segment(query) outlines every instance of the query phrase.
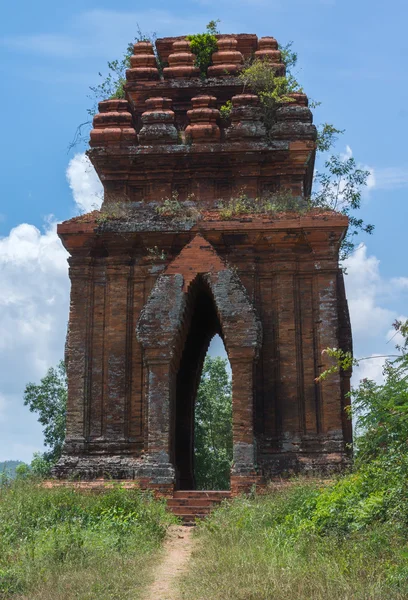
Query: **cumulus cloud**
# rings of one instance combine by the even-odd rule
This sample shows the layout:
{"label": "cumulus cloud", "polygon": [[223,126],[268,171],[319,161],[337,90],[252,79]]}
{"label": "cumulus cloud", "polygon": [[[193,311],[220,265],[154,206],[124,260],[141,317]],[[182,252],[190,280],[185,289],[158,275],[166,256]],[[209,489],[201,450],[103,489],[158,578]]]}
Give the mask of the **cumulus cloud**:
{"label": "cumulus cloud", "polygon": [[100,208],[103,198],[103,187],[95,170],[85,153],[77,153],[70,161],[66,173],[68,182],[73,194],[74,200],[77,206],[81,212],[88,212]]}
{"label": "cumulus cloud", "polygon": [[361,244],[356,250],[345,262],[347,274],[345,278],[354,342],[354,353],[356,357],[372,357],[371,359],[362,361],[353,374],[353,383],[357,384],[362,378],[368,378],[380,383],[383,379],[382,373],[385,360],[384,355],[395,354],[395,345],[401,342],[390,325],[397,319],[406,320],[393,307],[401,294],[406,288],[400,283],[405,281],[406,277],[387,279],[382,276],[380,270],[380,261],[374,256],[369,254],[365,245]]}
{"label": "cumulus cloud", "polygon": [[353,330],[355,336],[375,337],[386,331],[396,316],[394,311],[384,306],[381,300],[384,293],[385,283],[380,274],[380,261],[374,256],[368,256],[366,245],[361,244],[351,256],[346,260],[344,265],[347,271],[346,282],[347,293]]}
{"label": "cumulus cloud", "polygon": [[21,360],[26,361],[25,370],[34,376],[42,373],[49,362],[55,346],[54,338],[62,335],[66,325],[67,295],[68,287],[66,253],[57,237],[55,224],[47,224],[45,232],[41,233],[35,226],[27,224],[21,224],[11,230],[10,235],[0,240],[0,270],[1,278],[0,301],[0,327],[2,334],[0,341],[1,366],[5,369],[6,380],[14,358],[18,360],[19,368],[23,367]]}
{"label": "cumulus cloud", "polygon": [[353,384],[357,386],[359,382],[364,379],[369,379],[374,381],[378,384],[382,384],[384,380],[383,373],[383,369],[386,358],[385,359],[384,355],[373,354],[371,358],[361,361],[358,367],[355,368],[353,374]]}
{"label": "cumulus cloud", "polygon": [[45,373],[48,367],[55,364],[63,355],[68,309],[69,284],[67,274],[67,254],[56,235],[56,223],[47,222],[43,232],[32,225],[24,223],[12,229],[7,237],[0,239],[0,347],[1,380],[0,397],[0,414],[4,427],[0,442],[0,459],[19,458],[23,455],[13,454],[14,444],[25,445],[26,439],[30,440],[29,447],[42,448],[42,436],[35,418],[23,405],[23,393],[25,384],[30,381],[38,381]]}
{"label": "cumulus cloud", "polygon": [[[0,441],[0,460],[16,458],[30,460],[33,451],[42,449],[42,434],[35,415],[30,414],[27,408],[23,406],[23,392],[26,383],[30,381],[38,382],[50,366],[56,365],[63,355],[68,316],[69,288],[67,254],[57,235],[55,222],[50,218],[45,221],[43,232],[31,224],[23,223],[12,229],[8,235],[0,239],[0,356],[1,374],[0,397],[0,421],[4,424]],[[88,211],[100,205],[102,187],[92,166],[84,154],[78,154],[69,162],[67,174],[78,212]]]}
{"label": "cumulus cloud", "polygon": [[397,278],[392,278],[391,281],[392,285],[396,287],[398,289],[404,290],[408,290],[408,277],[399,277]]}
{"label": "cumulus cloud", "polygon": [[[393,190],[402,189],[408,187],[408,166],[386,167],[372,167],[358,162],[358,167],[369,172],[369,175],[367,179],[366,194],[375,188],[377,190]],[[341,153],[341,157],[345,160],[353,156],[353,152],[350,146],[347,145],[344,153]]]}

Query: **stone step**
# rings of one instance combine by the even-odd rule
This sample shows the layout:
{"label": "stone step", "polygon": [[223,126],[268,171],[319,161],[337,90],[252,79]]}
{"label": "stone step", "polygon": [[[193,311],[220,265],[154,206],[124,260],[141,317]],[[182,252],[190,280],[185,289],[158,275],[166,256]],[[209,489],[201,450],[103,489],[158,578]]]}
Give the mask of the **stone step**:
{"label": "stone step", "polygon": [[208,513],[184,513],[182,514],[178,514],[177,516],[181,519],[184,524],[195,524],[196,519],[204,519],[207,515],[208,517]]}
{"label": "stone step", "polygon": [[194,525],[196,519],[204,518],[225,499],[231,497],[230,491],[208,490],[178,490],[173,493],[173,498],[167,498],[168,509],[180,518],[184,524]]}
{"label": "stone step", "polygon": [[200,514],[209,514],[213,507],[209,506],[196,506],[192,507],[188,506],[171,506],[170,509],[173,514],[178,515],[192,515],[194,516]]}
{"label": "stone step", "polygon": [[226,498],[231,498],[231,493],[228,489],[228,491],[209,490],[211,491],[193,490],[178,490],[173,493],[173,498],[207,498],[220,501]]}
{"label": "stone step", "polygon": [[220,503],[220,501],[216,499],[202,498],[170,498],[166,501],[169,507],[188,506],[194,507],[195,506],[206,506],[211,507],[215,505]]}

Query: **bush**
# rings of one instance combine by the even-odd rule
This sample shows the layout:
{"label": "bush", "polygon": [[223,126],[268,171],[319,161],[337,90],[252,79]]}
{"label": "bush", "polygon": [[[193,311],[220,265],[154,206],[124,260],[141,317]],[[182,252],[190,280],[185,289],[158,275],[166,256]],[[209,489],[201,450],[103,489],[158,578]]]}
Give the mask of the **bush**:
{"label": "bush", "polygon": [[293,102],[293,98],[289,94],[296,92],[302,92],[302,88],[294,77],[290,73],[282,76],[277,75],[269,59],[256,59],[248,64],[242,71],[239,76],[245,87],[249,86],[252,92],[259,96],[265,126],[268,132],[276,120],[276,111],[282,104]]}
{"label": "bush", "polygon": [[187,39],[190,43],[191,52],[195,55],[195,64],[200,70],[200,74],[202,78],[206,77],[208,68],[212,63],[212,54],[218,50],[216,34],[219,33],[217,26],[219,21],[212,21],[207,25],[205,33],[189,35],[188,34]]}

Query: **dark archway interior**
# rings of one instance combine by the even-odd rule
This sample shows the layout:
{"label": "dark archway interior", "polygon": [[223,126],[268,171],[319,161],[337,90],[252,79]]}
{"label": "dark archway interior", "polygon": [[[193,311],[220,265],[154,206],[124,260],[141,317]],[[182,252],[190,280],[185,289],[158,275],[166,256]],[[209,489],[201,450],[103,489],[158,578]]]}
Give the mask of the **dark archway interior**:
{"label": "dark archway interior", "polygon": [[176,381],[175,410],[175,439],[174,455],[176,471],[177,489],[188,490],[195,490],[194,465],[194,406],[205,357],[208,347],[213,336],[217,334],[222,337],[221,327],[212,296],[210,292],[203,282],[198,281],[194,286],[190,299],[190,324],[181,359]]}

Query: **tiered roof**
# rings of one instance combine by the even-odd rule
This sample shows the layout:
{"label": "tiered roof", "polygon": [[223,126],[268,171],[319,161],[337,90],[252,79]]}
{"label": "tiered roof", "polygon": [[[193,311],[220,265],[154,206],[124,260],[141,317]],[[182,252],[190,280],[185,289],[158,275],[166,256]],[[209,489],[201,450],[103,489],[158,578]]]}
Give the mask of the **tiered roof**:
{"label": "tiered roof", "polygon": [[[267,59],[277,74],[284,74],[285,69],[276,40],[270,36],[259,39],[253,34],[218,35],[218,48],[204,78],[199,72],[188,41],[185,37],[159,39],[156,43],[156,55],[151,42],[136,42],[130,68],[126,71],[125,99],[101,101],[91,134],[89,155],[105,187],[105,201],[158,201],[177,192],[182,199],[194,195],[196,201],[208,203],[244,189],[253,197],[288,187],[295,195],[304,196],[310,194],[315,148],[316,130],[313,125],[307,97],[303,94],[292,94],[292,101],[277,109],[275,123],[267,135],[258,96],[246,89],[238,76],[246,60],[251,57]],[[232,104],[231,119],[221,120],[219,108],[230,100]]]}

